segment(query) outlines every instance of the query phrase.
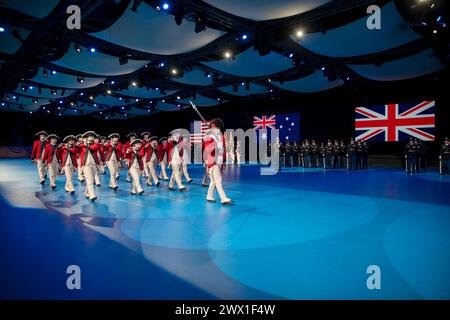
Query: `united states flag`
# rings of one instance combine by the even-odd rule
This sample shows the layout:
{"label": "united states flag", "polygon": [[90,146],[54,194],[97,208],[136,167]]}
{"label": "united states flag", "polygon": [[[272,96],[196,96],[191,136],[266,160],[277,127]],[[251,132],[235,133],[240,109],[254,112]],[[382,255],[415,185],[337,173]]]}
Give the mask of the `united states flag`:
{"label": "united states flag", "polygon": [[201,144],[205,134],[209,129],[209,125],[210,121],[194,121],[191,125],[191,134],[190,139],[191,137],[191,143],[197,144]]}
{"label": "united states flag", "polygon": [[434,141],[435,115],[435,101],[426,101],[418,103],[390,104],[382,106],[366,107],[359,107],[355,109],[356,115],[355,120],[356,140],[402,141],[407,140],[411,137],[427,141]]}

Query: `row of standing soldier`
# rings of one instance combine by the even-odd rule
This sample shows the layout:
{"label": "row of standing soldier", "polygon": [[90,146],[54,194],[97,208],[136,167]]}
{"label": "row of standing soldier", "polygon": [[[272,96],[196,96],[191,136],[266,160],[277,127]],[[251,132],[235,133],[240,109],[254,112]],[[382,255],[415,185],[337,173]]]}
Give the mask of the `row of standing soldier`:
{"label": "row of standing soldier", "polygon": [[[367,142],[363,141],[356,141],[352,138],[347,146],[343,141],[334,140],[334,144],[330,139],[326,143],[317,144],[314,139],[310,143],[307,139],[299,145],[295,140],[292,144],[289,140],[284,144],[277,139],[274,146],[279,151],[280,167],[302,167],[306,168],[321,167],[325,169],[346,168],[350,170],[367,169],[368,165],[369,148]],[[270,151],[270,143],[269,145],[269,153]]]}

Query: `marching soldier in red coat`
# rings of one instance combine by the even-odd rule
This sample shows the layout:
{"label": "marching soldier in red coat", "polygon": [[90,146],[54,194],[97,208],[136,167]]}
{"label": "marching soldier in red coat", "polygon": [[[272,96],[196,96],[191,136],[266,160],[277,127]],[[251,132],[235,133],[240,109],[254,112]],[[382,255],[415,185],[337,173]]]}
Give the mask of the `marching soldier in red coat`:
{"label": "marching soldier in red coat", "polygon": [[[135,133],[129,133],[127,136],[127,137],[129,140],[124,143],[122,153],[125,154],[126,154],[126,152],[131,146],[131,142],[135,140],[137,138],[137,134]],[[127,170],[126,180],[127,182],[131,182],[131,178],[129,170]]]}
{"label": "marching soldier in red coat", "polygon": [[149,143],[145,146],[144,147],[145,151],[144,162],[144,166],[148,169],[149,175],[148,173],[147,184],[148,186],[152,186],[151,178],[157,187],[160,185],[156,172],[156,169],[159,163],[158,156],[158,141],[156,136],[154,136],[149,139]]}
{"label": "marching soldier in red coat", "polygon": [[104,154],[104,148],[102,144],[101,145],[101,140],[100,135],[97,134],[94,140],[94,142],[97,146],[97,156],[100,162],[100,164],[98,165],[95,177],[95,184],[97,187],[101,186],[100,174],[104,174],[105,166],[104,161],[105,163]]}
{"label": "marching soldier in red coat", "polygon": [[222,174],[226,160],[225,140],[221,130],[224,126],[224,125],[221,119],[215,118],[210,123],[210,130],[205,134],[204,141],[204,152],[203,154],[210,179],[210,184],[208,190],[206,200],[210,202],[215,202],[214,195],[216,188],[221,200],[221,203],[227,205],[232,204],[232,200],[227,197],[222,185]]}
{"label": "marching soldier in red coat", "polygon": [[161,169],[161,171],[159,175],[159,180],[163,180],[168,181],[169,179],[166,171],[166,167],[168,156],[168,152],[167,154],[168,148],[168,144],[167,137],[163,137],[159,140],[159,144],[157,148],[157,154]]}
{"label": "marching soldier in red coat", "polygon": [[85,180],[81,164],[80,153],[81,149],[81,145],[83,145],[84,144],[84,140],[82,136],[82,134],[78,134],[77,136],[76,134],[77,143],[76,141],[77,155],[77,178],[80,183],[86,182],[85,181]]}
{"label": "marching soldier in red coat", "polygon": [[71,194],[75,194],[75,190],[73,182],[73,174],[77,167],[77,156],[76,137],[73,135],[67,135],[63,140],[63,144],[58,150],[59,158],[61,162],[61,165],[66,177],[65,191]]}
{"label": "marching soldier in red coat", "polygon": [[[149,141],[150,133],[146,131],[146,132],[141,133],[142,145],[143,149],[144,148],[148,145]],[[143,160],[144,164],[143,177],[148,177],[149,175],[149,170],[145,164],[147,161],[146,156],[147,158],[147,154],[145,154]]]}
{"label": "marching soldier in red coat", "polygon": [[100,163],[97,153],[99,147],[95,142],[96,133],[92,131],[89,131],[82,135],[86,140],[86,144],[80,144],[80,163],[82,167],[82,171],[86,180],[86,187],[85,196],[92,201],[95,201],[97,198],[94,187],[95,177],[97,171],[97,167]]}
{"label": "marching soldier in red coat", "polygon": [[47,141],[46,139],[48,135],[45,131],[41,131],[35,134],[39,139],[34,141],[32,150],[31,157],[32,162],[36,163],[41,186],[42,184],[44,186],[46,173],[45,172],[45,162],[43,161],[43,157]]}
{"label": "marching soldier in red coat", "polygon": [[183,184],[181,178],[181,173],[183,161],[183,150],[185,142],[180,136],[179,130],[175,130],[170,133],[168,143],[167,151],[168,157],[168,166],[172,168],[172,172],[171,177],[169,183],[169,190],[175,190],[174,186],[174,182],[176,182],[178,187],[179,191],[183,191],[187,189]]}
{"label": "marching soldier in red coat", "polygon": [[48,167],[51,188],[54,189],[56,188],[56,178],[58,174],[59,164],[58,151],[57,140],[59,139],[57,135],[51,134],[46,138],[51,142],[46,145],[43,157],[43,159]]}
{"label": "marching soldier in red coat", "polygon": [[110,174],[110,180],[109,187],[115,191],[118,189],[117,182],[117,178],[119,174],[119,164],[122,158],[122,144],[119,142],[120,136],[118,133],[113,133],[107,137],[111,140],[105,144],[106,155],[105,156],[106,164],[109,170]]}
{"label": "marching soldier in red coat", "polygon": [[144,192],[140,182],[140,178],[143,170],[144,170],[144,164],[142,160],[144,156],[145,152],[144,148],[142,148],[142,141],[139,139],[134,139],[130,144],[130,146],[127,150],[125,154],[131,178],[132,178],[132,184],[131,195],[138,195],[136,194],[142,195]]}

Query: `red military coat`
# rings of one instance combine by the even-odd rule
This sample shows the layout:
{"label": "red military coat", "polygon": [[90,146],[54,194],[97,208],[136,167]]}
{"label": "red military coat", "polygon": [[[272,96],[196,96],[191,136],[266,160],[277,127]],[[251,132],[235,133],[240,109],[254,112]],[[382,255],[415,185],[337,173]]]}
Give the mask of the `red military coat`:
{"label": "red military coat", "polygon": [[100,160],[98,157],[97,153],[99,149],[99,145],[97,144],[85,145],[87,144],[80,144],[79,147],[79,153],[81,162],[81,166],[84,166],[86,162],[89,151],[92,155],[96,164],[98,165],[100,164]]}
{"label": "red military coat", "polygon": [[118,161],[122,159],[123,158],[122,149],[122,145],[119,141],[114,147],[113,144],[109,142],[105,146],[105,161],[109,161],[111,158],[113,152],[114,152]]}
{"label": "red military coat", "polygon": [[151,144],[149,143],[147,143],[147,144],[144,148],[146,156],[146,163],[150,161],[152,157],[153,153],[155,153],[156,157],[158,160],[159,162],[159,158],[158,151],[159,153],[158,147],[159,147],[158,145],[153,148]]}
{"label": "red military coat", "polygon": [[50,164],[52,161],[54,155],[56,155],[58,162],[60,162],[60,160],[58,154],[58,146],[56,145],[47,144],[45,147],[44,155],[43,156],[43,160],[46,164]]}
{"label": "red military coat", "polygon": [[142,158],[144,157],[145,153],[146,152],[144,148],[141,147],[138,152],[135,152],[131,147],[128,149],[128,153],[125,154],[125,158],[126,158],[128,162],[128,166],[130,169],[133,161],[134,161],[135,157],[138,161],[139,166],[140,170],[144,170],[144,166]]}
{"label": "red military coat", "polygon": [[182,140],[176,144],[172,141],[168,142],[167,148],[168,156],[168,162],[169,164],[172,160],[173,156],[173,150],[177,144],[180,158],[182,158],[183,154],[183,149],[186,144],[185,140]]}
{"label": "red military coat", "polygon": [[71,157],[72,164],[76,169],[77,165],[77,147],[73,146],[73,147],[68,148],[64,145],[59,148],[58,149],[58,155],[62,165],[63,167],[66,163],[68,155],[69,156]]}
{"label": "red military coat", "polygon": [[43,151],[44,149],[45,151],[45,147],[48,143],[44,140],[42,143],[40,140],[35,140],[37,141],[34,141],[32,150],[30,159],[31,158],[33,160],[39,160]]}
{"label": "red military coat", "polygon": [[[210,168],[217,164],[219,155],[216,156],[216,152],[218,149],[218,143],[211,134],[205,136],[203,143],[204,151],[203,156],[204,154],[204,160],[206,164],[207,168]],[[223,159],[222,164],[225,164],[226,160],[226,148],[225,139],[224,135],[221,135],[221,137],[223,148],[223,153],[222,155]]]}

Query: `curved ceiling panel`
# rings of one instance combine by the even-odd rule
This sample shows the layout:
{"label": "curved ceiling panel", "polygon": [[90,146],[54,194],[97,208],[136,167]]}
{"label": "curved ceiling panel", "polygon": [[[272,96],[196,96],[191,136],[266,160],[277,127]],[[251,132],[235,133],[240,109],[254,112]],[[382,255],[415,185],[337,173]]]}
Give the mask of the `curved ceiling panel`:
{"label": "curved ceiling panel", "polygon": [[[123,106],[127,104],[125,101],[125,99],[120,99],[112,96],[100,95],[94,99],[95,103],[106,105],[111,107],[114,106]],[[130,100],[130,104],[132,101],[133,100]]]}
{"label": "curved ceiling panel", "polygon": [[131,109],[127,111],[128,114],[133,115],[147,115],[151,114],[150,109],[140,108],[132,107]]}
{"label": "curved ceiling panel", "polygon": [[116,57],[98,52],[91,53],[87,48],[80,46],[81,51],[78,53],[74,48],[73,43],[70,50],[60,59],[53,62],[56,65],[82,72],[104,76],[115,76],[122,75],[134,72],[150,62],[148,61],[135,60],[129,59],[127,64],[120,65],[118,57]]}
{"label": "curved ceiling panel", "polygon": [[254,83],[250,83],[249,85],[249,89],[247,90],[244,85],[239,85],[238,87],[238,91],[236,92],[233,91],[233,86],[231,85],[220,87],[218,89],[223,92],[233,95],[238,96],[247,96],[253,94],[257,94],[266,93],[270,90],[269,89],[263,86]]}
{"label": "curved ceiling panel", "polygon": [[[390,2],[381,8],[381,29],[375,29],[371,30],[367,28],[366,24],[368,16],[362,18],[351,23],[335,29],[329,30],[324,34],[320,32],[316,33],[306,34],[300,41],[300,45],[314,52],[325,56],[334,57],[349,57],[370,54],[387,50],[402,45],[420,38],[420,36],[412,30],[399,14],[393,2]],[[296,40],[291,35],[291,39]]]}
{"label": "curved ceiling panel", "polygon": [[376,66],[372,64],[368,65],[347,65],[353,70],[362,76],[372,80],[383,81],[392,81],[403,80],[421,76],[442,70],[446,67],[433,55],[433,49],[428,49],[419,53],[409,57],[393,61],[387,62],[380,66]]}
{"label": "curved ceiling panel", "polygon": [[222,10],[238,16],[257,21],[275,19],[296,15],[316,8],[331,1],[332,0],[285,0],[281,1],[277,0],[202,0],[205,2]]}
{"label": "curved ceiling panel", "polygon": [[317,92],[326,90],[334,88],[342,85],[345,83],[340,79],[331,82],[324,76],[322,72],[318,71],[310,75],[296,80],[290,81],[285,81],[282,85],[280,82],[272,81],[272,84],[282,89],[296,92],[305,93]]}
{"label": "curved ceiling panel", "polygon": [[32,16],[41,19],[47,16],[55,7],[59,2],[59,0],[2,0],[0,3],[0,7],[7,7],[21,12]]}
{"label": "curved ceiling panel", "polygon": [[[15,91],[17,93],[37,98],[41,98],[54,99],[55,97],[56,96],[52,95],[50,90],[45,88],[42,88],[40,94],[38,88],[35,86],[26,85],[24,84],[27,88],[27,90],[25,93],[21,88],[22,84],[19,84],[19,85]],[[76,91],[72,90],[65,90],[64,95],[60,94],[63,92],[59,91],[56,97],[66,97],[74,93]]]}
{"label": "curved ceiling panel", "polygon": [[190,103],[189,100],[190,100],[197,106],[201,107],[214,106],[219,104],[221,102],[220,101],[216,99],[212,99],[199,94],[196,94],[196,98],[195,99],[192,97],[188,99],[186,99],[180,100],[180,102],[188,104]]}
{"label": "curved ceiling panel", "polygon": [[161,91],[159,90],[149,88],[148,90],[144,87],[137,87],[131,86],[127,89],[115,92],[117,93],[132,97],[145,98],[149,99],[158,98],[170,95],[178,91],[179,90],[164,90],[165,94],[161,93]]}
{"label": "curved ceiling panel", "polygon": [[129,7],[121,17],[109,28],[101,32],[93,33],[94,36],[106,41],[126,47],[154,54],[169,55],[184,53],[200,48],[215,40],[224,34],[224,32],[208,28],[205,32],[194,33],[195,24],[185,19],[179,27],[175,22],[173,16],[163,12],[158,12],[145,3],[141,3],[136,13],[130,10],[133,2],[131,1]]}
{"label": "curved ceiling panel", "polygon": [[105,78],[93,78],[85,77],[83,83],[78,82],[76,76],[65,74],[60,72],[56,72],[56,74],[52,74],[51,70],[47,70],[47,78],[43,73],[44,68],[40,67],[37,75],[33,78],[31,80],[37,83],[43,84],[52,87],[58,87],[76,89],[81,89],[94,87],[99,84],[105,80]]}
{"label": "curved ceiling panel", "polygon": [[226,59],[218,61],[206,62],[202,62],[204,65],[222,72],[236,76],[247,77],[257,77],[264,76],[283,71],[293,67],[291,60],[284,57],[283,56],[273,52],[264,56],[260,56],[258,52],[253,50],[253,48],[250,48],[234,57],[234,59]]}
{"label": "curved ceiling panel", "polygon": [[194,71],[184,73],[183,77],[177,78],[173,78],[170,80],[177,82],[192,85],[207,86],[213,83],[211,74],[205,76],[205,72],[197,69],[192,70]]}
{"label": "curved ceiling panel", "polygon": [[177,105],[166,103],[159,102],[156,107],[157,110],[162,111],[176,111],[180,110],[180,106],[179,108]]}
{"label": "curved ceiling panel", "polygon": [[[11,30],[10,29],[6,29],[5,31],[0,33],[0,52],[3,52],[9,54],[13,54],[21,47],[22,43],[16,38],[11,34]],[[22,39],[24,39],[28,36],[30,32],[26,30],[25,30],[20,29],[19,33]]]}

